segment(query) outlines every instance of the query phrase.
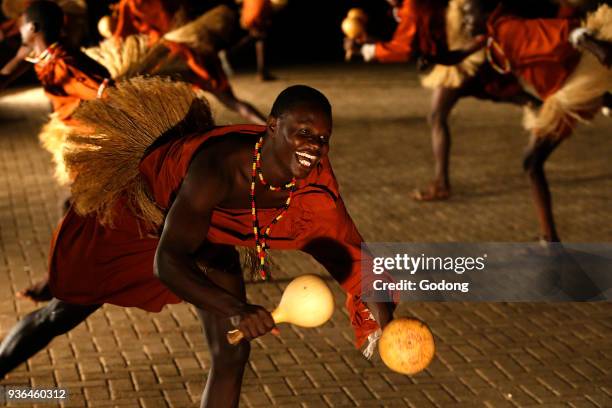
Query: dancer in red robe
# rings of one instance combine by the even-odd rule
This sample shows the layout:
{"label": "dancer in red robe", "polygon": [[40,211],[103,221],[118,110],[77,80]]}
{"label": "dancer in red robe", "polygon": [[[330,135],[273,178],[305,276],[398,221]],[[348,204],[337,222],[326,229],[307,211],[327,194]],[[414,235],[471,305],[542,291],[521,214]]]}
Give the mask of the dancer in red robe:
{"label": "dancer in red robe", "polygon": [[[238,405],[242,375],[249,356],[249,342],[231,347],[225,334],[236,326],[250,339],[275,329],[271,314],[263,308],[246,302],[244,278],[235,246],[257,248],[257,272],[267,276],[267,249],[298,249],[310,254],[326,268],[348,294],[347,304],[359,347],[392,319],[393,303],[362,302],[362,287],[370,287],[374,276],[362,272],[361,237],[347,213],[327,156],[332,125],[330,104],[320,92],[302,85],[287,88],[275,101],[266,126],[245,125],[214,128],[207,102],[195,98],[188,86],[155,79],[139,79],[108,89],[108,99],[89,103],[76,112],[80,127],[75,130],[74,145],[66,160],[78,175],[72,186],[75,205],[68,212],[55,233],[50,256],[50,283],[55,299],[44,308],[31,313],[13,328],[0,346],[0,377],[43,347],[55,336],[70,330],[105,303],[158,311],[166,304],[187,301],[196,306],[201,317],[211,353],[212,364],[201,406],[225,407]],[[124,123],[131,123],[134,131],[126,134]],[[175,109],[166,110],[170,99]]]}

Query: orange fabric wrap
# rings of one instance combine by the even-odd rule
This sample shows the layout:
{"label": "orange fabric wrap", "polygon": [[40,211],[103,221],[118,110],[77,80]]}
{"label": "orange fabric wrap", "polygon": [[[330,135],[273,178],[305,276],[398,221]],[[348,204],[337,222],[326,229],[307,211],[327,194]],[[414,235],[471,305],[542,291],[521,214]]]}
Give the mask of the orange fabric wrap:
{"label": "orange fabric wrap", "polygon": [[257,28],[262,25],[265,17],[265,14],[269,12],[270,6],[269,0],[244,0],[243,2],[240,21],[241,27],[248,30],[248,29]]}
{"label": "orange fabric wrap", "polygon": [[228,78],[222,68],[221,62],[217,55],[201,55],[193,51],[186,45],[170,41],[163,39],[163,44],[170,49],[172,54],[180,56],[186,63],[189,69],[196,75],[198,79],[195,84],[197,87],[210,92],[225,92],[231,90]]}
{"label": "orange fabric wrap", "polygon": [[[50,259],[50,286],[54,296],[67,302],[91,304],[108,303],[123,306],[137,307],[154,312],[159,311],[167,304],[181,301],[153,275],[153,261],[158,241],[158,237],[142,237],[139,223],[123,204],[117,204],[117,221],[112,229],[101,226],[93,216],[79,216],[71,208],[58,227],[52,245]],[[348,294],[347,302],[358,345],[362,344],[370,333],[378,328],[377,323],[369,319],[369,313],[360,299],[362,283],[366,284],[375,278],[372,273],[366,277],[367,282],[361,282],[361,237],[347,212],[338,190],[338,186],[329,162],[326,158],[306,179],[299,181],[291,205],[283,217],[272,229],[267,242],[272,249],[298,249],[310,254],[323,264]],[[192,157],[207,140],[232,133],[254,138],[266,130],[264,126],[250,125],[236,125],[216,128],[209,132],[171,141],[156,148],[142,160],[140,167],[141,173],[149,185],[155,201],[163,208],[169,208],[188,170]],[[216,208],[213,212],[207,238],[211,243],[254,247],[251,210]],[[268,225],[281,209],[259,209],[258,214],[261,225]]]}
{"label": "orange fabric wrap", "polygon": [[50,99],[54,110],[62,120],[68,120],[72,113],[79,105],[82,100],[96,99],[100,85],[105,79],[110,77],[106,69],[79,51],[67,52],[65,48],[60,45],[50,50],[50,56],[35,64],[34,69],[43,86],[46,96]]}
{"label": "orange fabric wrap", "polygon": [[545,98],[558,90],[573,71],[579,61],[580,55],[568,41],[570,31],[578,26],[578,21],[569,19],[524,19],[510,15],[503,15],[500,6],[491,16],[488,23],[488,35],[494,39],[501,49],[501,52],[494,47],[490,48],[493,57],[502,67],[506,61],[515,74],[521,77],[535,88],[540,97]]}
{"label": "orange fabric wrap", "polygon": [[418,53],[430,56],[436,55],[446,50],[445,6],[447,2],[441,1],[430,2],[411,0],[404,0],[399,13],[400,21],[391,40],[387,42],[376,42],[375,57],[380,62],[407,62]]}
{"label": "orange fabric wrap", "polygon": [[156,41],[164,34],[172,28],[173,16],[178,8],[177,3],[181,3],[159,0],[121,0],[118,7],[118,19],[114,34],[115,38],[124,38],[129,35],[137,33],[146,34],[150,36],[152,42]]}
{"label": "orange fabric wrap", "polygon": [[124,38],[129,35],[137,33],[149,35],[149,44],[151,45],[161,40],[165,46],[169,48],[172,54],[180,56],[186,63],[188,67],[199,79],[196,84],[199,88],[211,92],[225,92],[231,89],[227,78],[216,55],[199,55],[186,45],[162,39],[163,35],[172,29],[173,16],[182,3],[159,0],[121,0],[118,8],[119,14],[117,26],[114,33],[115,38]]}

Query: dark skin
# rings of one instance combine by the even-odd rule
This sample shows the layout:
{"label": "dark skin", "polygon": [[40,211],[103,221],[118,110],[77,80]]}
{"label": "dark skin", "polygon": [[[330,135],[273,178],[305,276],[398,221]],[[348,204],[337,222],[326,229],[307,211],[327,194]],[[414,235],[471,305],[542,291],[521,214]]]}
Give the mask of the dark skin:
{"label": "dark skin", "polygon": [[0,91],[4,89],[28,71],[33,65],[23,59],[31,52],[31,48],[22,46],[19,49],[17,53],[0,71]]}
{"label": "dark skin", "polygon": [[263,82],[277,79],[269,71],[266,62],[266,49],[267,27],[249,30],[248,34],[243,37],[234,45],[228,50],[228,54],[234,54],[239,52],[246,47],[253,43],[254,43],[256,56],[257,74],[258,79]]}
{"label": "dark skin", "polygon": [[48,39],[37,24],[29,19],[27,15],[23,14],[19,19],[21,41],[22,43],[16,54],[0,71],[0,90],[4,88],[28,70],[33,65],[24,59],[33,51],[36,55],[41,53],[51,45],[57,39]]}
{"label": "dark skin", "polygon": [[[245,302],[243,275],[223,266],[212,266],[204,275],[195,266],[195,257],[198,249],[205,245],[212,212],[215,207],[230,208],[249,208],[253,147],[257,138],[229,137],[196,154],[180,190],[167,216],[155,259],[155,274],[176,294],[200,309],[213,362],[202,401],[202,406],[211,407],[238,406],[242,376],[249,352],[242,352],[227,345],[226,332],[238,327],[249,341],[274,330],[275,325],[270,313],[262,307]],[[330,117],[315,105],[297,105],[277,118],[268,118],[261,161],[264,178],[272,185],[282,185],[294,178],[305,178],[322,158],[328,154],[332,123]],[[279,208],[286,202],[288,191],[271,191],[257,182],[256,195],[258,208]],[[373,303],[367,305],[383,328],[392,318],[392,307],[384,303]],[[295,152],[303,152],[315,157],[308,166],[301,164]],[[238,322],[235,326],[230,323],[230,319]],[[249,347],[243,341],[241,347]]]}
{"label": "dark skin", "polygon": [[[451,189],[449,172],[451,139],[448,119],[452,111],[461,98],[483,94],[480,82],[471,77],[457,88],[451,88],[441,87],[434,89],[432,96],[432,103],[429,121],[431,128],[432,149],[435,161],[434,170],[434,179],[426,189],[413,192],[413,198],[418,201],[444,200],[450,197]],[[478,3],[468,1],[462,6],[463,16],[463,29],[480,40],[478,44],[483,45],[482,34],[486,29],[485,23],[487,19],[482,14]],[[477,51],[477,47],[471,51]]]}
{"label": "dark skin", "polygon": [[[453,109],[461,98],[473,96],[482,97],[485,93],[482,86],[476,78],[471,78],[457,88],[439,87],[433,91],[429,121],[431,128],[432,148],[435,160],[434,180],[424,190],[418,190],[413,193],[413,198],[419,201],[443,200],[449,198],[451,189],[450,185],[449,166],[451,139],[448,119]],[[464,29],[474,37],[474,41],[467,49],[448,51],[435,56],[421,56],[418,61],[419,69],[426,69],[435,64],[450,65],[457,64],[470,55],[484,46],[485,38],[482,34],[486,28],[485,23],[486,19],[477,3],[468,2],[463,5]],[[505,101],[522,105],[529,103],[540,103],[535,98],[526,93],[522,93]],[[353,40],[345,38],[345,50],[352,55],[359,54],[359,50],[363,41]],[[393,6],[398,6],[396,1],[388,1]],[[366,38],[365,42],[374,42],[372,38]]]}
{"label": "dark skin", "polygon": [[[23,14],[19,19],[20,29],[20,33],[22,45],[12,60],[7,63],[0,71],[0,90],[2,90],[32,67],[31,63],[25,60],[28,55],[33,52],[37,55],[41,53],[58,39],[48,39],[46,35],[41,31],[39,25],[28,18],[27,14]],[[31,300],[35,302],[48,301],[53,298],[49,288],[47,279],[45,278],[22,290],[15,295],[19,298]]]}
{"label": "dark skin", "polygon": [[[211,93],[225,106],[232,111],[236,112],[249,121],[256,124],[266,124],[266,118],[253,106],[247,102],[237,98],[231,89],[223,90],[219,90],[212,87],[208,81],[204,80],[193,72],[189,71],[181,75],[182,80],[196,85],[203,90]],[[159,61],[173,58],[169,48],[161,47],[155,56],[155,60],[151,62],[151,69],[145,69],[146,74],[156,74],[155,67],[165,65]]]}
{"label": "dark skin", "polygon": [[[271,314],[261,306],[250,304],[246,301],[245,285],[237,253],[231,246],[215,244],[206,241],[212,210],[218,206],[228,208],[249,208],[249,200],[253,146],[258,138],[236,137],[229,135],[206,146],[195,156],[179,191],[167,215],[155,258],[155,274],[180,297],[196,306],[203,325],[211,354],[211,369],[201,403],[202,407],[230,407],[238,405],[243,373],[251,350],[247,340],[236,346],[229,345],[226,337],[227,331],[239,328],[249,340],[276,330]],[[262,155],[262,169],[266,180],[273,185],[282,185],[293,177],[304,178],[328,152],[331,133],[331,118],[316,105],[302,104],[292,108],[276,118],[268,118]],[[48,344],[53,338],[75,328],[101,305],[73,305],[54,299],[47,306],[32,313],[12,329],[0,345],[0,378]],[[270,191],[258,183],[256,190],[258,208],[279,208],[284,204],[288,193],[284,191]],[[394,304],[371,302],[366,305],[382,328],[392,319]],[[316,158],[307,160],[308,165],[301,164],[296,152],[306,153]]]}
{"label": "dark skin", "polygon": [[599,61],[603,65],[608,68],[612,68],[612,42],[600,40],[591,35],[587,34],[582,37],[582,38],[578,45],[593,54]]}
{"label": "dark skin", "polygon": [[532,136],[524,157],[523,163],[523,167],[529,178],[533,197],[540,227],[540,240],[547,242],[561,242],[556,229],[552,208],[552,202],[550,190],[544,169],[544,165],[547,159],[563,140],[561,139],[554,140]]}
{"label": "dark skin", "polygon": [[[0,90],[22,74],[26,70],[30,68],[32,64],[23,60],[33,49],[38,55],[52,44],[38,28],[36,24],[28,20],[27,16],[23,15],[20,21],[20,31],[23,45],[18,53],[13,60],[6,65],[0,73]],[[202,80],[196,75],[190,72],[185,75],[184,80],[197,84],[202,88],[213,93],[218,99],[223,104],[230,109],[235,111],[252,122],[260,124],[265,123],[265,118],[250,104],[235,97],[231,90],[219,91],[210,88],[208,83]],[[20,298],[26,298],[35,302],[46,301],[50,300],[52,297],[50,293],[46,278],[21,291],[16,295]],[[165,49],[166,53],[170,51]]]}
{"label": "dark skin", "polygon": [[[432,149],[434,156],[434,179],[426,189],[414,191],[413,198],[418,201],[444,200],[450,197],[451,192],[450,177],[450,159],[451,137],[448,120],[453,109],[462,98],[471,97],[481,97],[486,93],[477,77],[465,81],[459,88],[451,88],[441,87],[434,89],[432,96],[432,105],[429,120],[431,131]],[[538,106],[541,102],[536,98],[524,91],[518,94],[498,101],[515,104],[520,106],[529,105]]]}

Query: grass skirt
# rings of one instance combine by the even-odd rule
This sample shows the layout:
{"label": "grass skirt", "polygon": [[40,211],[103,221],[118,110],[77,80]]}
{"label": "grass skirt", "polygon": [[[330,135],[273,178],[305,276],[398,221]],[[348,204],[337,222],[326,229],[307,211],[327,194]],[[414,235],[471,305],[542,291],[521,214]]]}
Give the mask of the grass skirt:
{"label": "grass skirt", "polygon": [[[538,111],[525,110],[523,123],[525,128],[533,132],[536,136],[556,139],[568,136],[578,122],[587,122],[595,116],[602,106],[602,97],[607,92],[612,91],[612,71],[601,64],[594,55],[587,51],[584,51],[576,68],[560,89],[548,97]],[[612,8],[606,5],[602,5],[594,12],[588,15],[583,26],[592,31],[596,38],[612,42]]]}
{"label": "grass skirt", "polygon": [[114,207],[119,199],[123,200],[134,214],[144,220],[147,227],[156,228],[163,222],[163,214],[152,198],[147,185],[140,175],[139,165],[147,150],[160,136],[171,134],[176,137],[210,129],[214,124],[209,105],[206,99],[197,96],[188,84],[161,79],[137,77],[120,83],[109,89],[107,98],[85,102],[75,112],[74,117],[79,125],[71,128],[64,149],[64,158],[68,173],[75,175],[71,190],[76,211],[81,214],[95,214],[102,224],[112,226]]}

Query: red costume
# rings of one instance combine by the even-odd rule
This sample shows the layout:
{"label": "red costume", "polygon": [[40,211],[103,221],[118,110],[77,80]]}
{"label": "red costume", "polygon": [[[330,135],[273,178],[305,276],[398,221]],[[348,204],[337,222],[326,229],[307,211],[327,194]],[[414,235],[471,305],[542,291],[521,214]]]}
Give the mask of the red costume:
{"label": "red costume", "polygon": [[179,9],[180,1],[148,0],[121,0],[118,6],[118,18],[114,36],[118,38],[124,38],[129,35],[140,33],[149,35],[151,42],[156,42],[167,32],[172,28],[172,21],[174,13]]}
{"label": "red costume", "polygon": [[44,88],[46,96],[50,99],[53,109],[61,120],[68,121],[72,113],[78,106],[82,100],[91,100],[100,96],[110,77],[106,69],[79,51],[68,52],[63,46],[56,43],[43,52],[34,62],[35,71]]}
{"label": "red costume", "polygon": [[174,17],[184,3],[180,1],[156,0],[121,0],[118,7],[118,19],[114,34],[114,38],[124,38],[129,35],[140,33],[149,36],[149,43],[152,45],[161,39],[166,47],[171,50],[171,54],[180,56],[187,64],[190,70],[204,81],[198,84],[201,88],[210,91],[224,92],[231,89],[227,77],[222,69],[220,61],[216,55],[208,55],[204,57],[196,53],[184,44],[162,39],[163,35],[175,28]]}
{"label": "red costume", "polygon": [[[153,261],[159,237],[155,234],[144,235],[142,224],[121,202],[116,207],[114,226],[110,228],[102,226],[94,216],[80,216],[71,208],[55,233],[50,256],[50,287],[54,296],[67,302],[83,304],[97,304],[106,303],[158,312],[167,304],[178,303],[182,301],[153,275]],[[361,244],[363,240],[347,212],[339,193],[338,186],[328,159],[323,159],[306,179],[299,181],[290,206],[282,219],[273,228],[267,241],[272,249],[299,249],[309,253],[327,268],[348,294],[347,304],[359,345],[378,327],[359,298],[362,290],[361,267]],[[202,144],[211,138],[236,133],[252,136],[266,131],[264,126],[250,125],[218,127],[204,134],[199,134],[170,141],[156,148],[141,161],[140,171],[148,183],[152,196],[161,208],[168,210],[187,172],[191,160]],[[213,211],[207,237],[208,242],[238,246],[254,246],[251,209],[226,209],[218,207]],[[261,225],[268,225],[281,209],[258,209],[258,215]],[[326,240],[325,244],[314,245],[315,240]]]}
{"label": "red costume", "polygon": [[504,15],[502,8],[498,7],[490,17],[488,23],[488,30],[489,40],[488,51],[490,63],[501,71],[514,74],[522,78],[532,86],[541,98],[545,98],[557,91],[564,83],[576,66],[580,58],[580,54],[569,41],[569,35],[573,28],[578,27],[579,21],[570,19],[525,19],[511,15]]}
{"label": "red costume", "polygon": [[242,27],[247,30],[252,29],[262,29],[271,11],[271,5],[269,0],[244,0],[243,2],[240,22]]}
{"label": "red costume", "polygon": [[417,53],[432,56],[446,50],[446,38],[445,17],[447,1],[404,0],[399,11],[400,21],[391,40],[387,42],[377,42],[375,50],[375,59],[382,62],[407,62]]}

